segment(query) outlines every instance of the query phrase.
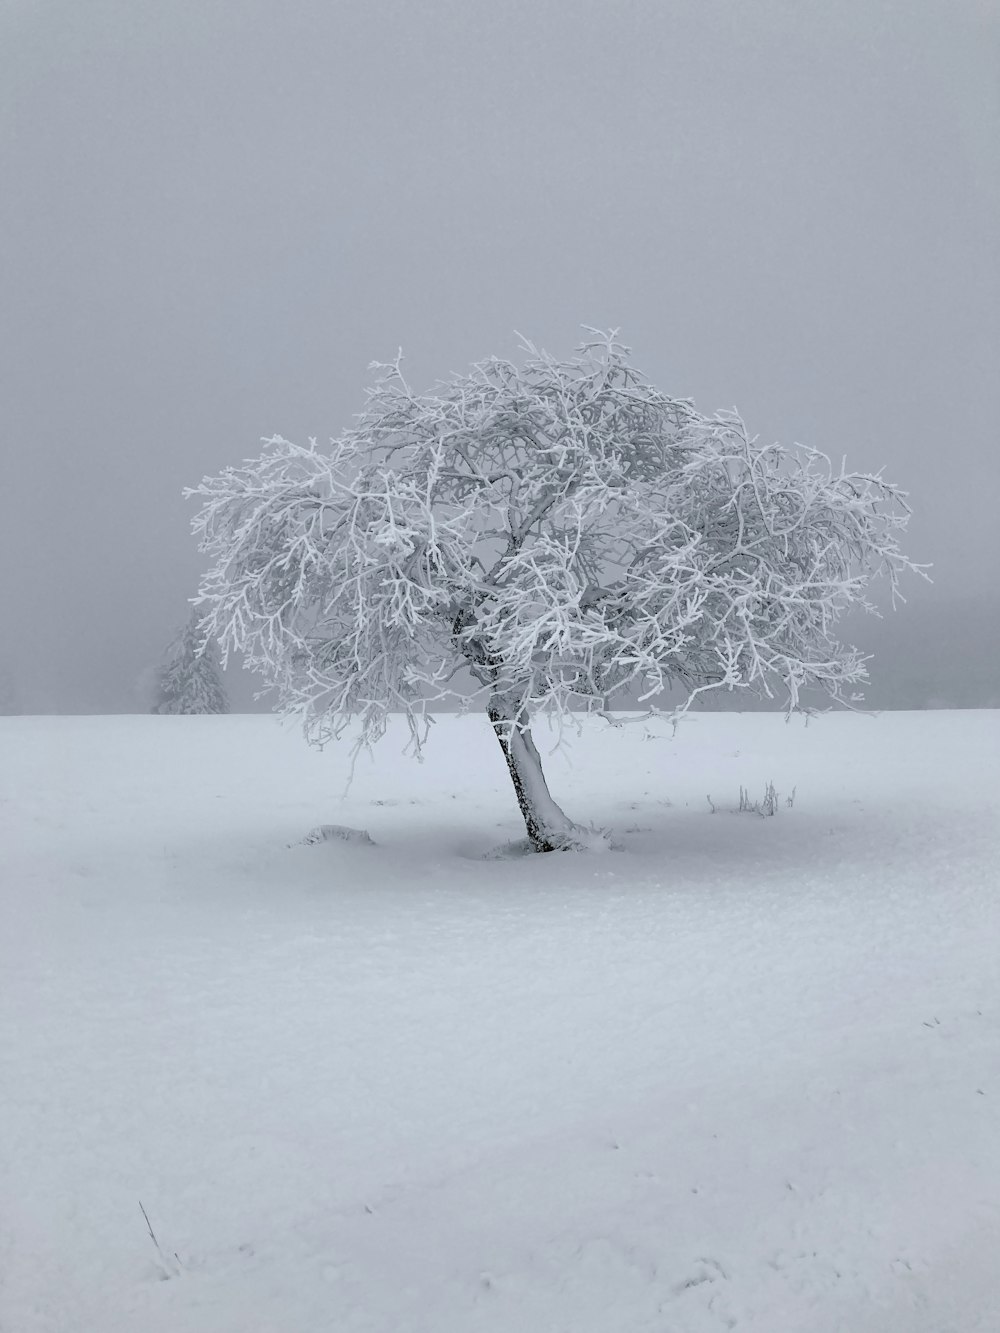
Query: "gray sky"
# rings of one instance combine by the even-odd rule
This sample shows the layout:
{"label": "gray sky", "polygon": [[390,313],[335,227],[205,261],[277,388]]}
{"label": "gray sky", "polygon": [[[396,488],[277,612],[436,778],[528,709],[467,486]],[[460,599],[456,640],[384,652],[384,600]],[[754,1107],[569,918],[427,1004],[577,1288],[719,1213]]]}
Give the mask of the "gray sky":
{"label": "gray sky", "polygon": [[368,361],[405,349],[411,378],[421,385],[489,353],[512,353],[516,328],[557,353],[573,347],[582,323],[619,327],[652,380],[706,409],[735,405],[762,437],[808,442],[862,468],[880,467],[912,493],[911,554],[936,563],[934,589],[912,588],[909,635],[959,596],[997,603],[1000,393],[1000,7],[991,0],[725,0],[351,0],[85,0],[0,0],[0,450],[0,600],[4,645],[28,708],[105,712],[134,708],[133,682],[183,620],[201,568],[180,488],[256,452],[261,435],[329,437],[361,407]]}

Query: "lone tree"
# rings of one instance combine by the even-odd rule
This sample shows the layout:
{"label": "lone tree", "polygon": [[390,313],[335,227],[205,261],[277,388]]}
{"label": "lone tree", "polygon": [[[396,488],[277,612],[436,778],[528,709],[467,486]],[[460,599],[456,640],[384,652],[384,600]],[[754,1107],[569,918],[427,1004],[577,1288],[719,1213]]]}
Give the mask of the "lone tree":
{"label": "lone tree", "polygon": [[537,709],[606,711],[615,695],[648,702],[670,687],[683,687],[682,711],[707,690],[752,689],[799,707],[802,687],[819,686],[836,701],[867,676],[863,657],[833,636],[839,615],[854,603],[873,610],[864,593],[874,574],[887,574],[895,597],[899,573],[915,568],[896,545],[909,514],[904,494],[877,475],[847,473],[813,450],[758,444],[735,412],[707,416],[656,389],[635,368],[614,334],[593,335],[569,360],[556,360],[525,341],[522,364],[492,358],[418,396],[407,384],[399,361],[380,363],[362,415],[326,449],[269,438],[260,456],[186,491],[203,502],[192,526],[214,562],[200,588],[205,628],[276,687],[282,711],[302,714],[308,737],[321,744],[359,720],[361,745],[381,737],[389,710],[404,711],[418,751],[428,703],[467,693],[453,679],[465,667],[499,739],[533,848],[541,852],[587,845],[594,836],[565,816],[549,793],[528,724]]}
{"label": "lone tree", "polygon": [[168,649],[164,663],[155,673],[151,712],[158,714],[229,714],[230,707],[217,663],[214,646],[203,628],[201,615],[196,609]]}

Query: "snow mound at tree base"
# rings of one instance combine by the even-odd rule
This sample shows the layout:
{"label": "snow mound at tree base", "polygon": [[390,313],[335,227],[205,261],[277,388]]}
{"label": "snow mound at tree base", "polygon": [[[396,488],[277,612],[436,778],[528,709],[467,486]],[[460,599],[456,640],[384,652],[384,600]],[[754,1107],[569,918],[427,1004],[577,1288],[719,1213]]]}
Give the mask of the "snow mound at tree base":
{"label": "snow mound at tree base", "polygon": [[[571,830],[548,835],[553,845],[552,850],[559,852],[576,852],[599,853],[621,850],[620,844],[613,840],[609,832],[605,830],[586,826],[573,826]],[[482,860],[497,860],[514,859],[526,856],[541,854],[529,838],[523,838],[501,844],[484,853]]]}

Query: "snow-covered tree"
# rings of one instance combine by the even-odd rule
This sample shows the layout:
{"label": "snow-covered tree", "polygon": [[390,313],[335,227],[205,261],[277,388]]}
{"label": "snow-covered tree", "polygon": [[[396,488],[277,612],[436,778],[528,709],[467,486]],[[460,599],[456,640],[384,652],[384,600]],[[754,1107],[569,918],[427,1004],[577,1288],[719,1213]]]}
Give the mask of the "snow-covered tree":
{"label": "snow-covered tree", "polygon": [[260,456],[188,490],[203,502],[193,525],[213,563],[200,588],[204,627],[276,688],[282,710],[302,714],[309,739],[322,743],[359,721],[361,744],[382,736],[388,711],[404,711],[419,752],[428,705],[462,690],[455,677],[470,674],[502,747],[531,842],[540,851],[585,845],[588,834],[564,814],[548,791],[528,724],[537,709],[607,711],[615,696],[654,702],[668,687],[682,687],[687,706],[709,691],[745,689],[782,696],[795,709],[805,686],[819,686],[837,701],[866,676],[864,658],[834,637],[838,616],[852,603],[871,608],[864,593],[874,573],[887,575],[895,598],[898,575],[914,567],[896,544],[909,516],[904,494],[877,475],[850,473],[813,451],[758,444],[734,412],[707,416],[656,389],[636,369],[614,334],[594,336],[568,360],[556,360],[525,341],[522,364],[491,358],[422,395],[412,391],[397,360],[381,365],[357,423],[323,449],[269,438]]}
{"label": "snow-covered tree", "polygon": [[215,647],[202,625],[202,614],[195,609],[184,627],[168,648],[163,665],[155,670],[152,686],[151,712],[161,714],[225,714],[231,710],[219,669]]}

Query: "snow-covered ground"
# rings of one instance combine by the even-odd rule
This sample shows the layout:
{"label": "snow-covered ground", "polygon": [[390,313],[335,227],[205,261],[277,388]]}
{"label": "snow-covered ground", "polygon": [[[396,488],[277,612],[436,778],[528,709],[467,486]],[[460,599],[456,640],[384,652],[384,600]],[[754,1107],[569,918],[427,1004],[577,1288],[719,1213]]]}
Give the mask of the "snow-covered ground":
{"label": "snow-covered ground", "polygon": [[[0,718],[0,1328],[5,1333],[406,1333],[639,1333],[834,1333],[997,1333],[1000,1321],[1000,712],[829,715],[806,725],[771,715],[693,715],[679,730],[593,725],[546,763],[553,792],[573,818],[613,828],[622,849],[604,854],[482,858],[491,847],[524,835],[500,753],[484,718],[442,718],[419,765],[400,757],[402,730],[392,730],[342,801],[348,747],[311,752],[297,733],[265,717]],[[377,845],[298,841],[322,822],[367,828]],[[772,779],[782,797],[775,818],[733,813],[742,784],[757,798]]]}

